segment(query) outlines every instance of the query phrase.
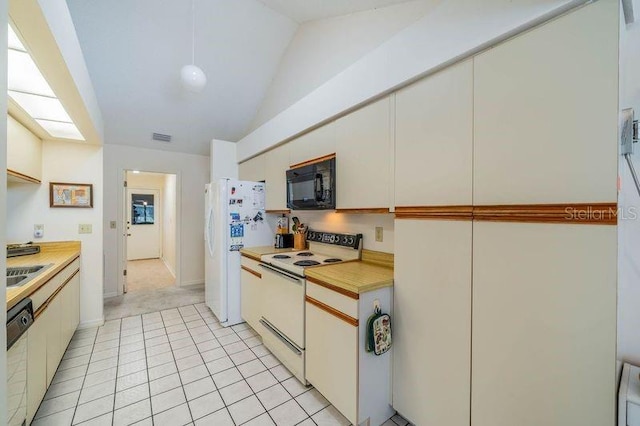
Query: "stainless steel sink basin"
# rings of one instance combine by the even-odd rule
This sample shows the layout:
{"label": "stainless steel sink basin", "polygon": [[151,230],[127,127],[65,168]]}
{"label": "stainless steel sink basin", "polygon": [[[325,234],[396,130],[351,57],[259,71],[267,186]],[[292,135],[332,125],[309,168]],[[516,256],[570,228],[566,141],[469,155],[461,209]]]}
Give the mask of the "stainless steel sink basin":
{"label": "stainless steel sink basin", "polygon": [[20,267],[7,267],[6,272],[6,288],[18,287],[25,284],[48,268],[54,264],[48,264],[46,265],[35,265]]}

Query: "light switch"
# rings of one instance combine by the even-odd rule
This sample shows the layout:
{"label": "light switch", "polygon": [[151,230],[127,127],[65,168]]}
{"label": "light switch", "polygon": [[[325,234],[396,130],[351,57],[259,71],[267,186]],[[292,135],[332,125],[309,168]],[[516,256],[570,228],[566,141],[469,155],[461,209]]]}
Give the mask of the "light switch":
{"label": "light switch", "polygon": [[90,224],[80,224],[79,226],[78,233],[81,234],[91,234],[92,232],[92,225]]}
{"label": "light switch", "polygon": [[110,221],[110,229],[115,229],[117,228],[117,224],[116,221]]}

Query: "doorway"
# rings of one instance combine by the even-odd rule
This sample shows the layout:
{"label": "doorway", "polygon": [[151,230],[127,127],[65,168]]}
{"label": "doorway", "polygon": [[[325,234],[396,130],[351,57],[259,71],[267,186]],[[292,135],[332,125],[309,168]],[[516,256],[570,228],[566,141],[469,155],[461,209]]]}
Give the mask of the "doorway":
{"label": "doorway", "polygon": [[126,231],[125,249],[126,273],[123,293],[154,290],[175,286],[176,282],[176,228],[176,175],[172,174],[137,171],[126,171],[125,211]]}

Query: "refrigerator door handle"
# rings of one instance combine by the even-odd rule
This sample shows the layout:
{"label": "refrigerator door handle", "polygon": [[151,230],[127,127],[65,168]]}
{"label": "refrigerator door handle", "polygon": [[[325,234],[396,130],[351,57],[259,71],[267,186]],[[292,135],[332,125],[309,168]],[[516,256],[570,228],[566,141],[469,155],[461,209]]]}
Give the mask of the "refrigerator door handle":
{"label": "refrigerator door handle", "polygon": [[214,223],[214,209],[210,208],[208,217],[207,230],[207,245],[210,257],[212,257],[214,253],[214,245],[215,231],[213,221]]}

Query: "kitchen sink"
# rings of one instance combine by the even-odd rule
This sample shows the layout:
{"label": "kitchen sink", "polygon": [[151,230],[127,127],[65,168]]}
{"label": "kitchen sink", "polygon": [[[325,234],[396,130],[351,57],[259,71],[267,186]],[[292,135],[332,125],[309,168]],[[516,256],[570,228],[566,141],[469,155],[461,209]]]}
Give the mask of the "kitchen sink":
{"label": "kitchen sink", "polygon": [[6,270],[6,285],[7,289],[9,288],[18,287],[25,284],[48,268],[54,264],[48,264],[46,265],[36,265],[17,267],[7,267]]}

